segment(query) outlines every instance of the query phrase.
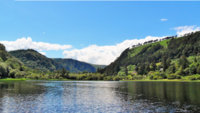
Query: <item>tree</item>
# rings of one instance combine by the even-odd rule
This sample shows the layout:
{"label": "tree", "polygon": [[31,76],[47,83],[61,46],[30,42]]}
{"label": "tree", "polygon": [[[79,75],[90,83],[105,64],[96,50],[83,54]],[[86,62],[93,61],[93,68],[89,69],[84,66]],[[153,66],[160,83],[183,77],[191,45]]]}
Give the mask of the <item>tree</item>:
{"label": "tree", "polygon": [[147,74],[150,70],[150,66],[148,62],[145,67],[145,74]]}
{"label": "tree", "polygon": [[189,72],[192,76],[192,74],[196,74],[197,69],[195,65],[193,64],[192,64],[189,69]]}
{"label": "tree", "polygon": [[138,74],[142,75],[145,74],[145,64],[143,63],[141,64],[139,64],[138,67],[138,72],[137,70]]}
{"label": "tree", "polygon": [[7,55],[5,51],[0,50],[0,58],[4,61],[8,60],[7,59]]}
{"label": "tree", "polygon": [[198,73],[196,74],[200,74],[200,64],[197,68],[196,72]]}
{"label": "tree", "polygon": [[167,69],[168,65],[167,66],[167,61],[166,57],[163,57],[162,60],[163,71],[165,71]]}
{"label": "tree", "polygon": [[154,61],[153,63],[151,63],[150,69],[153,71],[157,70],[156,69],[156,65]]}
{"label": "tree", "polygon": [[0,65],[0,78],[3,78],[8,77],[7,67],[3,65]]}
{"label": "tree", "polygon": [[68,71],[64,68],[63,67],[60,73],[60,76],[64,78],[69,78],[69,71]]}
{"label": "tree", "polygon": [[169,65],[168,72],[169,73],[175,73],[176,71],[175,65],[173,63],[170,67]]}
{"label": "tree", "polygon": [[175,73],[178,75],[185,75],[183,67],[180,67],[178,71]]}
{"label": "tree", "polygon": [[187,66],[188,67],[189,62],[188,61],[187,59],[184,55],[180,57],[182,58],[179,59],[179,64],[184,70]]}

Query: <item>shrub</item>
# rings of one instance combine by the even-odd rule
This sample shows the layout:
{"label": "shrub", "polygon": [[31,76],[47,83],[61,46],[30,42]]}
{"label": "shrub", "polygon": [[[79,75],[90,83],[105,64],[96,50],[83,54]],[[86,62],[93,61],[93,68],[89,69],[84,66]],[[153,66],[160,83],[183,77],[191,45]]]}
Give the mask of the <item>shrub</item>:
{"label": "shrub", "polygon": [[200,75],[198,74],[194,75],[192,75],[187,77],[187,79],[192,80],[200,80]]}
{"label": "shrub", "polygon": [[108,76],[104,77],[104,80],[112,81],[113,80],[113,76]]}
{"label": "shrub", "polygon": [[9,77],[14,78],[15,78],[15,76],[17,72],[17,70],[13,69],[11,69],[9,75]]}
{"label": "shrub", "polygon": [[21,78],[25,77],[26,73],[24,72],[17,71],[15,75],[15,78]]}
{"label": "shrub", "polygon": [[143,79],[143,76],[141,75],[135,75],[131,78],[134,80],[139,80]]}
{"label": "shrub", "polygon": [[166,75],[162,72],[157,71],[155,72],[149,72],[148,77],[149,75],[149,79],[153,80],[162,79],[166,78]]}
{"label": "shrub", "polygon": [[198,79],[194,76],[189,76],[188,79],[191,80],[196,80]]}
{"label": "shrub", "polygon": [[181,76],[176,74],[170,74],[166,76],[168,77],[166,78],[171,79],[181,79]]}

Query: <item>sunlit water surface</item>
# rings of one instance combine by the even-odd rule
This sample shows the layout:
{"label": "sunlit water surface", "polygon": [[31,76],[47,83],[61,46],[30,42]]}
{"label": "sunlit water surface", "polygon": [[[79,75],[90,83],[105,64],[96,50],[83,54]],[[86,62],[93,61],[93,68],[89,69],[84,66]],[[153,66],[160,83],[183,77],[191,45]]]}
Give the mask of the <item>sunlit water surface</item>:
{"label": "sunlit water surface", "polygon": [[194,82],[123,82],[101,81],[28,81],[24,82],[0,82],[0,113],[62,113],[69,112],[92,113],[114,113],[118,112],[125,113],[129,112],[134,113],[147,113],[158,112],[156,113],[169,112],[173,113],[176,112],[194,112],[196,113],[200,111],[200,83]]}

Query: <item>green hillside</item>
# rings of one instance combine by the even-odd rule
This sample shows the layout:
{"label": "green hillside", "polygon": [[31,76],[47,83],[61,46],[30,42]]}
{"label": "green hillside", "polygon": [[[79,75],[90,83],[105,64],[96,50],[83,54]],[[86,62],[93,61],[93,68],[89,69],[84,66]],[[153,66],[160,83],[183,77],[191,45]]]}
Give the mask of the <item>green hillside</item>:
{"label": "green hillside", "polygon": [[63,59],[59,58],[57,59],[52,59],[57,63],[56,67],[59,69],[65,68],[65,69],[70,71],[71,72],[96,72],[96,68],[93,66],[87,63],[78,61],[77,60],[69,59]]}
{"label": "green hillside", "polygon": [[56,70],[56,65],[55,67],[56,63],[51,59],[50,59],[34,50],[30,49],[26,50],[18,50],[9,52],[9,53],[17,58],[22,62],[28,67],[32,68],[33,69],[44,71],[51,71]]}
{"label": "green hillside", "polygon": [[78,61],[77,60],[69,59],[54,59],[48,58],[45,56],[34,50],[30,49],[26,50],[18,50],[9,52],[9,53],[17,58],[22,62],[28,67],[32,69],[39,70],[44,72],[51,71],[51,72],[57,70],[63,69],[63,68],[69,71],[74,73],[83,72],[96,72],[96,68],[93,66],[87,63]]}
{"label": "green hillside", "polygon": [[198,32],[194,33],[188,34],[182,37],[167,37],[161,41],[153,41],[145,42],[145,44],[136,45],[129,49],[129,48],[124,51],[116,60],[104,69],[99,71],[107,75],[124,75],[139,76],[137,75],[144,76],[149,76],[157,74],[159,78],[165,78],[168,76],[173,76],[172,78],[175,76],[179,77],[180,76],[192,75],[196,74],[200,74],[200,32]]}

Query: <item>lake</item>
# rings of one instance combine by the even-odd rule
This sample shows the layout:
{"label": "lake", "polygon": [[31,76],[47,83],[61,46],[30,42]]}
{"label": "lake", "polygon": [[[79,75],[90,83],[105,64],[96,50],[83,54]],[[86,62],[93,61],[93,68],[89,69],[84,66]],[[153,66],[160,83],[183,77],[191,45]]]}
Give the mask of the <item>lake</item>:
{"label": "lake", "polygon": [[196,112],[196,113],[200,111],[200,82],[140,82],[106,81],[16,81],[14,82],[0,82],[0,113],[63,113],[67,112],[92,113],[114,113],[118,112],[125,113],[147,113],[158,112],[156,113],[168,112],[172,113],[177,112]]}

